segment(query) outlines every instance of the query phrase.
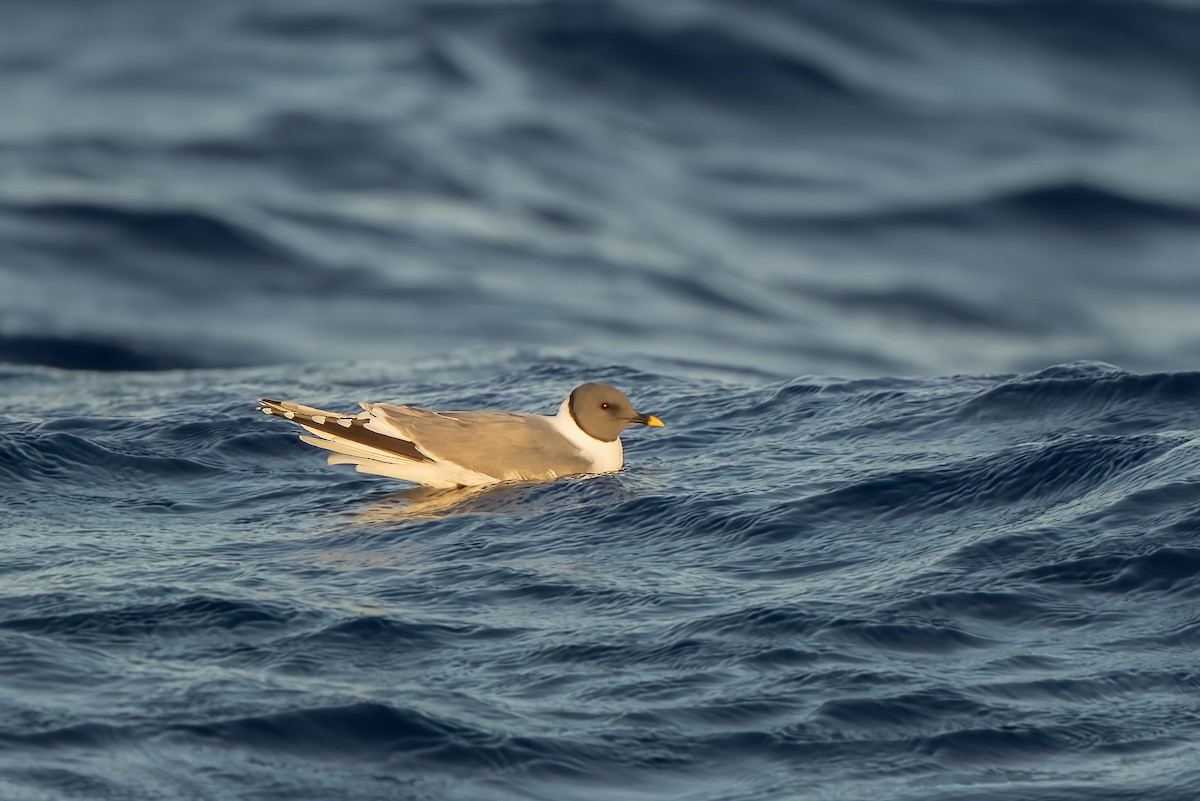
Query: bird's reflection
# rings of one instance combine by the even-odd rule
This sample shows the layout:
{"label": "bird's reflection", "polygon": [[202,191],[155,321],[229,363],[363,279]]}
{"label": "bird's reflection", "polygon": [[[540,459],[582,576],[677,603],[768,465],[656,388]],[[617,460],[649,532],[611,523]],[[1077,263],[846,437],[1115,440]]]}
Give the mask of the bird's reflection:
{"label": "bird's reflection", "polygon": [[587,497],[594,497],[594,493],[626,495],[628,491],[616,475],[567,477],[554,482],[515,482],[449,489],[415,487],[394,493],[350,515],[355,522],[367,525],[382,524],[418,519],[437,519],[469,515],[533,515],[542,508],[546,492],[561,491],[564,482],[580,482],[586,489]]}
{"label": "bird's reflection", "polygon": [[417,487],[395,493],[352,514],[356,522],[367,524],[380,524],[412,519],[435,519],[466,515],[491,514],[520,514],[529,512],[530,491],[536,484],[527,481],[479,486],[444,489]]}

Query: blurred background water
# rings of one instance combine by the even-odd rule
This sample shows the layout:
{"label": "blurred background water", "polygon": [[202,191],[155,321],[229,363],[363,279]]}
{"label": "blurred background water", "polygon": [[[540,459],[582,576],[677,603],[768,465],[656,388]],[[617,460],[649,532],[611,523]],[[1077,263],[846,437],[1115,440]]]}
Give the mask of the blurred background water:
{"label": "blurred background water", "polygon": [[1200,339],[1200,153],[1200,8],[1181,2],[715,2],[215,2],[194,8],[137,0],[96,3],[8,2],[0,40],[6,89],[0,136],[3,355],[12,362],[156,367],[220,366],[358,357],[393,361],[482,344],[581,348],[603,355],[646,354],[761,371],[773,375],[1002,373],[1086,357],[1140,370],[1173,369],[1193,358]]}
{"label": "blurred background water", "polygon": [[[476,0],[216,0],[200,3],[5,0],[0,27],[0,792],[4,798],[899,798],[1195,798],[1197,575],[1200,571],[1200,376],[1200,4],[1191,0]],[[251,407],[261,393],[344,409],[363,399],[548,412],[582,380],[614,381],[670,427],[630,436],[622,475],[447,500],[331,468]]]}

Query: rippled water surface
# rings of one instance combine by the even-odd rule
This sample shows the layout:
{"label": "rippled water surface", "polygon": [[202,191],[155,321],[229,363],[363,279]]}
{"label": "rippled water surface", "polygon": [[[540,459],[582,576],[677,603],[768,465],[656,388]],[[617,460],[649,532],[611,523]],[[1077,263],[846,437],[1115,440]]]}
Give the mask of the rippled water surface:
{"label": "rippled water surface", "polygon": [[[194,4],[9,0],[0,34],[0,799],[165,799],[674,799],[1193,800],[1200,785],[1200,314],[1200,6],[1183,0],[1006,0],[421,2],[224,0]],[[433,492],[328,466],[286,422],[253,412],[258,395],[351,411],[361,399],[550,413],[579,382],[613,382],[668,427],[628,432],[621,474],[467,492]]]}
{"label": "rippled water surface", "polygon": [[[727,383],[524,355],[405,368],[356,365],[299,381],[292,370],[73,375],[47,369],[8,369],[0,473],[5,489],[1,769],[9,797],[816,798],[1185,798],[1199,779],[1194,760],[1200,733],[1197,578],[1200,568],[1200,374],[1139,375],[1085,363],[1022,376]],[[528,396],[551,398],[588,376],[636,388],[641,406],[661,411],[670,428],[627,435],[630,466],[620,475],[464,493],[415,491],[330,468],[280,421],[261,418],[246,401],[258,385],[345,402],[372,391],[512,407]]]}

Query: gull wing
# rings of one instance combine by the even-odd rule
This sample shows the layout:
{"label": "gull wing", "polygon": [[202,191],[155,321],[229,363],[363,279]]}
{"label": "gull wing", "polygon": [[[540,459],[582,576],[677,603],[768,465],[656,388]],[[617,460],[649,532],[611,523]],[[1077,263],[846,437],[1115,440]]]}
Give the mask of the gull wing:
{"label": "gull wing", "polygon": [[305,442],[341,454],[387,462],[399,460],[421,462],[432,462],[431,458],[420,452],[412,442],[388,432],[378,432],[367,427],[371,419],[368,414],[348,415],[323,410],[291,402],[259,398],[259,408],[265,413],[284,417],[300,425],[315,436],[301,436]]}
{"label": "gull wing", "polygon": [[365,425],[368,430],[412,443],[421,454],[438,462],[451,462],[466,469],[505,480],[532,480],[587,472],[592,466],[591,459],[556,430],[547,416],[502,412],[438,412],[417,407],[388,404],[362,404],[372,419]]}

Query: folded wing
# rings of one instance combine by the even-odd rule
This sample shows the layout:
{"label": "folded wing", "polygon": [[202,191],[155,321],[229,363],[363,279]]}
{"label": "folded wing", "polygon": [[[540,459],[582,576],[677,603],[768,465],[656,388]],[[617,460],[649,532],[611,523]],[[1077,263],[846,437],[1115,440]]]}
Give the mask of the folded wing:
{"label": "folded wing", "polygon": [[539,480],[587,472],[592,468],[591,459],[562,436],[550,423],[550,419],[543,416],[502,412],[437,412],[416,407],[387,404],[362,404],[373,420],[366,425],[368,429],[414,443],[420,452],[438,462],[451,462],[469,470],[488,475],[500,480]]}
{"label": "folded wing", "polygon": [[299,438],[311,445],[331,451],[329,464],[353,464],[361,472],[403,479],[435,487],[470,486],[510,480],[541,480],[587,472],[593,467],[591,459],[562,436],[545,417],[501,412],[455,412],[441,413],[416,407],[387,404],[362,404],[364,411],[356,415],[345,415],[285,401],[259,399],[261,411],[291,420],[309,432]]}
{"label": "folded wing", "polygon": [[[419,462],[433,462],[431,458],[420,452],[414,443],[393,434],[383,433],[367,428],[372,416],[366,412],[356,415],[344,415],[294,403],[263,398],[258,401],[263,412],[284,417],[297,423],[314,436],[301,436],[305,442],[343,455],[386,462],[404,461]],[[336,463],[346,463],[346,459]]]}

